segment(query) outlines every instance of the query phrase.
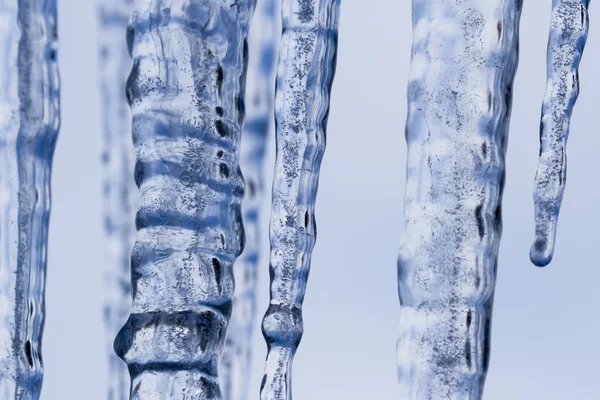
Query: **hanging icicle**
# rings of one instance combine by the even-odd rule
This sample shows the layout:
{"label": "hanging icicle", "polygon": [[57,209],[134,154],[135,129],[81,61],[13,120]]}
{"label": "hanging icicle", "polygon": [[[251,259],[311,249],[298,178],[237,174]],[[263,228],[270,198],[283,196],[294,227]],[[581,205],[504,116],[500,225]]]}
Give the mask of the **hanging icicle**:
{"label": "hanging icicle", "polygon": [[261,388],[261,400],[276,400],[291,399],[291,370],[293,358],[303,332],[302,314],[301,309],[307,281],[312,251],[316,237],[316,229],[314,213],[320,165],[325,147],[325,132],[329,107],[330,94],[335,68],[340,0],[282,0],[283,27],[277,76],[276,102],[277,152],[274,179],[270,233],[271,245],[271,299],[269,308],[263,320],[263,332],[268,348],[264,377]]}
{"label": "hanging icicle", "polygon": [[47,240],[50,205],[50,180],[52,160],[59,124],[59,85],[57,54],[56,2],[51,0],[5,0],[0,3],[0,325],[0,396],[4,399],[39,399],[43,372],[40,346],[45,312],[44,294],[47,254]]}
{"label": "hanging icicle", "polygon": [[259,214],[264,198],[263,164],[265,156],[268,134],[273,121],[274,83],[274,72],[276,60],[276,42],[279,36],[280,21],[278,0],[258,0],[249,36],[249,56],[246,92],[246,118],[242,132],[240,162],[246,185],[245,195],[242,205],[242,211],[246,241],[244,251],[234,264],[235,289],[232,314],[219,375],[225,400],[245,400],[249,398],[248,387],[250,375],[251,347],[252,332],[256,316],[256,306],[255,302],[260,243]]}
{"label": "hanging icicle", "polygon": [[129,319],[117,336],[114,350],[128,365],[132,381],[131,399],[197,400],[221,399],[217,371],[225,340],[234,287],[232,265],[244,246],[240,204],[244,189],[239,164],[240,131],[244,113],[243,102],[247,50],[246,37],[253,6],[251,0],[137,0],[129,27],[128,38],[134,61],[127,85],[127,94],[133,117],[133,138],[136,154],[135,179],[141,193],[136,220],[138,230],[131,261],[133,304]]}
{"label": "hanging icicle", "polygon": [[540,157],[535,182],[534,195],[536,228],[535,229],[535,239],[530,252],[531,261],[538,266],[545,266],[550,263],[554,251],[556,231],[560,207],[565,189],[567,166],[566,148],[572,112],[579,93],[579,85],[578,70],[588,33],[588,12],[589,0],[554,0],[552,14],[547,59],[547,88],[542,110],[540,141]]}
{"label": "hanging icicle", "polygon": [[513,79],[517,65],[518,31],[521,0],[413,0],[413,25],[414,29],[411,70],[408,88],[408,116],[406,128],[408,151],[404,226],[398,265],[398,280],[401,309],[400,332],[397,348],[399,399],[481,399],[490,355],[490,329],[501,225],[501,201],[505,171],[505,152],[507,143]]}
{"label": "hanging icicle", "polygon": [[100,48],[100,61],[99,72],[102,107],[102,125],[104,140],[103,159],[104,185],[103,189],[104,203],[105,229],[108,247],[105,263],[105,297],[104,320],[106,332],[108,359],[108,388],[107,399],[112,400],[125,400],[129,398],[129,375],[125,365],[115,354],[113,348],[114,337],[126,321],[131,307],[130,254],[135,238],[134,212],[138,194],[133,180],[134,152],[131,137],[131,117],[125,94],[125,85],[132,63],[127,46],[126,37],[128,20],[133,6],[133,0],[102,0],[98,9]]}

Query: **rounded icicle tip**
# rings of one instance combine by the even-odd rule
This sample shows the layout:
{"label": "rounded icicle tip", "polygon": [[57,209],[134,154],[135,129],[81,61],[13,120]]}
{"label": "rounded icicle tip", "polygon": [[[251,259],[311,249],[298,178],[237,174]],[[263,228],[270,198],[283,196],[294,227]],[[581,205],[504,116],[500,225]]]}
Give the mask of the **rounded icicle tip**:
{"label": "rounded icicle tip", "polygon": [[535,237],[530,249],[530,259],[533,264],[538,267],[545,267],[551,262],[554,254],[559,213],[563,195],[564,186],[558,191],[539,190],[540,183],[549,179],[547,173],[546,175],[538,173],[536,176],[536,193],[534,196],[535,220]]}
{"label": "rounded icicle tip", "polygon": [[554,235],[541,236],[536,238],[530,249],[530,259],[533,264],[538,267],[544,267],[550,264],[552,260],[554,253]]}

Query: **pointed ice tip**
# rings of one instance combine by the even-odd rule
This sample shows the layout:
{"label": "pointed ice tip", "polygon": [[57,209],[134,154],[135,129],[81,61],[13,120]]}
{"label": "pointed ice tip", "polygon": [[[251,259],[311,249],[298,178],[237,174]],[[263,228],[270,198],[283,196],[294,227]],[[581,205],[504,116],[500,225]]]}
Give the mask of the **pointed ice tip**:
{"label": "pointed ice tip", "polygon": [[531,247],[530,252],[530,259],[533,264],[538,267],[544,267],[548,265],[551,261],[553,257],[554,249],[554,242],[550,241],[546,238],[537,238]]}

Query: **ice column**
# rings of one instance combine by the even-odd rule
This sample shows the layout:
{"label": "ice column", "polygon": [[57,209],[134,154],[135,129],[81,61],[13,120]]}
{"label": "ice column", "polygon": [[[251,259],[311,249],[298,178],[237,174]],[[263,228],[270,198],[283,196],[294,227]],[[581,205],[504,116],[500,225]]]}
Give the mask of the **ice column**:
{"label": "ice column", "polygon": [[268,349],[264,376],[261,387],[261,400],[275,400],[292,399],[291,370],[293,358],[303,332],[302,314],[301,309],[307,281],[312,251],[316,239],[315,206],[320,165],[325,147],[325,137],[331,88],[335,67],[340,0],[282,0],[283,25],[275,96],[277,151],[273,188],[270,232],[271,250],[270,274],[271,278],[271,302],[261,325]]}
{"label": "ice column", "polygon": [[138,195],[133,179],[134,153],[131,137],[131,117],[125,94],[125,84],[132,64],[127,46],[126,37],[128,20],[133,6],[133,0],[101,0],[98,10],[100,50],[99,76],[102,105],[101,109],[104,146],[102,155],[104,176],[103,185],[105,230],[107,239],[107,255],[105,259],[105,302],[104,315],[109,363],[108,388],[107,399],[112,400],[126,400],[129,395],[129,376],[125,365],[115,354],[113,348],[114,337],[127,319],[131,306],[130,255],[135,237],[134,211]]}
{"label": "ice column", "polygon": [[0,5],[0,389],[0,399],[39,399],[43,371],[41,353],[41,341],[45,312],[44,294],[47,254],[47,240],[50,205],[50,181],[52,158],[59,125],[59,85],[57,54],[56,2],[49,0],[1,0]]}
{"label": "ice column", "polygon": [[413,0],[413,23],[414,31],[411,68],[408,89],[408,116],[406,128],[408,151],[404,226],[398,265],[398,282],[401,307],[400,331],[397,349],[399,399],[481,399],[490,353],[490,330],[498,251],[501,232],[501,201],[505,171],[505,158],[511,103],[511,90],[518,59],[518,27],[521,5],[520,0]]}
{"label": "ice column", "polygon": [[263,166],[268,136],[274,117],[273,107],[274,93],[274,73],[276,61],[276,43],[279,36],[280,20],[278,0],[258,0],[249,35],[249,55],[246,91],[246,117],[242,133],[242,140],[240,154],[240,162],[246,185],[245,195],[242,205],[242,210],[246,240],[244,251],[234,264],[235,289],[232,314],[223,357],[220,367],[220,376],[224,400],[248,400],[248,381],[250,377],[251,345],[252,333],[256,317],[255,297],[261,233],[259,227],[259,214],[264,198]]}
{"label": "ice column", "polygon": [[244,112],[243,100],[247,50],[246,37],[253,4],[251,0],[136,0],[127,36],[133,57],[133,67],[127,83],[127,94],[132,110],[133,123],[132,132],[136,154],[135,179],[140,191],[140,199],[136,219],[137,235],[131,258],[133,301],[131,315],[115,341],[115,351],[127,363],[131,377],[131,398],[149,400],[195,400],[222,399],[217,376],[218,362],[222,354],[234,288],[232,265],[242,249],[244,238],[240,207],[244,186],[239,164],[240,131]]}

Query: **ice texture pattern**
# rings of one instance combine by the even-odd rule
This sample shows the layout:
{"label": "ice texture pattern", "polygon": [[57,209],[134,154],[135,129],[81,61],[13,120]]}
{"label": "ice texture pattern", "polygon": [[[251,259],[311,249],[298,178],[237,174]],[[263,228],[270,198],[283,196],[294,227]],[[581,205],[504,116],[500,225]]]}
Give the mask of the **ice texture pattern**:
{"label": "ice texture pattern", "polygon": [[50,182],[52,159],[59,126],[59,82],[57,56],[56,2],[51,0],[0,0],[0,306],[0,398],[8,400],[39,399],[43,373],[41,346],[45,309],[44,294],[46,270],[48,226],[50,207]]}
{"label": "ice texture pattern", "polygon": [[263,320],[262,329],[268,348],[264,377],[261,386],[260,400],[275,400],[292,399],[291,372],[293,358],[303,333],[302,308],[313,248],[316,239],[315,204],[320,166],[325,147],[326,131],[331,89],[334,76],[337,49],[340,0],[282,0],[282,35],[280,44],[276,86],[275,110],[276,128],[276,161],[273,186],[270,231],[271,252],[270,257],[270,305]]}
{"label": "ice texture pattern", "polygon": [[413,0],[413,45],[408,91],[408,115],[406,129],[408,152],[404,223],[398,263],[398,282],[401,311],[397,351],[399,399],[481,399],[490,356],[490,331],[501,227],[501,202],[505,172],[505,153],[507,144],[513,81],[518,59],[518,30],[521,6],[521,0]]}
{"label": "ice texture pattern", "polygon": [[249,0],[136,0],[127,35],[133,58],[133,66],[127,82],[127,95],[132,111],[132,134],[136,154],[135,177],[140,193],[136,222],[137,234],[131,258],[133,302],[131,314],[115,340],[115,351],[127,363],[132,381],[130,398],[138,400],[205,400],[222,398],[218,380],[218,362],[222,355],[234,292],[233,263],[242,250],[244,238],[240,203],[245,189],[239,165],[240,132],[244,113],[244,91],[247,51],[246,37],[254,3]]}
{"label": "ice texture pattern", "polygon": [[246,117],[242,131],[242,139],[240,153],[240,162],[245,182],[245,196],[242,203],[242,211],[246,241],[242,255],[234,263],[235,288],[232,313],[223,357],[219,371],[224,400],[247,400],[250,396],[248,390],[251,367],[251,340],[256,318],[256,302],[257,270],[260,257],[259,251],[261,243],[260,212],[265,196],[265,184],[263,176],[263,167],[268,139],[274,118],[274,97],[276,54],[276,45],[280,35],[280,27],[279,0],[258,0],[252,21],[249,37],[249,57],[245,100],[246,110]]}
{"label": "ice texture pattern", "polygon": [[535,222],[535,238],[530,251],[531,261],[538,266],[544,266],[550,263],[554,252],[557,222],[566,182],[567,164],[566,147],[573,109],[579,93],[579,81],[578,70],[588,34],[588,12],[589,0],[553,0],[547,58],[547,87],[542,109],[540,136],[540,157],[534,186]]}
{"label": "ice texture pattern", "polygon": [[133,177],[135,157],[131,137],[131,116],[125,93],[125,85],[132,63],[128,50],[126,36],[129,17],[133,6],[134,0],[102,0],[97,8],[99,33],[99,77],[103,139],[102,161],[103,165],[103,175],[104,227],[107,243],[105,261],[104,291],[105,295],[104,320],[106,333],[108,365],[107,400],[125,400],[129,398],[129,375],[125,364],[115,354],[113,348],[114,337],[126,321],[131,307],[130,254],[135,238],[135,212],[138,194]]}

